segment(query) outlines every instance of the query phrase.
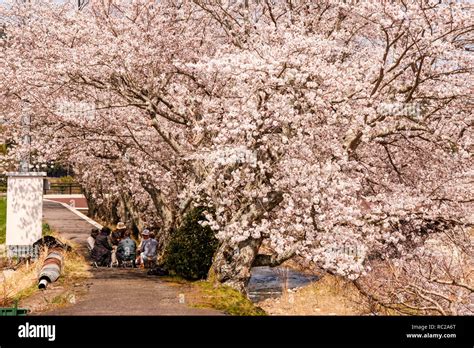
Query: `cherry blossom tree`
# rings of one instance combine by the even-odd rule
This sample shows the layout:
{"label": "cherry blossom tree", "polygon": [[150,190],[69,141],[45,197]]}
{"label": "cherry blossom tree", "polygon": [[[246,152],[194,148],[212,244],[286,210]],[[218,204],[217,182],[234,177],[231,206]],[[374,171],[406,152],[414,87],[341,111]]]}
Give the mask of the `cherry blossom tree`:
{"label": "cherry blossom tree", "polygon": [[[361,4],[357,6],[326,4],[304,5],[296,9],[264,7],[248,10],[261,15],[258,19],[248,18],[237,10],[232,17],[226,9],[205,7],[231,34],[231,43],[219,56],[195,68],[206,70],[205,75],[228,74],[220,91],[228,91],[228,96],[218,105],[222,112],[212,130],[218,133],[213,145],[229,146],[238,152],[226,160],[219,159],[209,164],[211,172],[197,197],[207,196],[218,211],[215,218],[208,217],[221,239],[221,258],[215,257],[219,280],[230,283],[248,280],[249,270],[263,240],[269,239],[278,256],[265,260],[277,263],[296,252],[328,269],[353,279],[366,271],[365,262],[368,258],[388,255],[394,247],[399,254],[409,253],[413,241],[422,242],[419,232],[428,228],[442,217],[461,225],[472,223],[468,208],[472,202],[472,167],[469,162],[473,139],[466,133],[473,121],[470,110],[472,85],[466,79],[472,72],[472,55],[466,49],[470,31],[469,8],[452,6],[397,5]],[[252,148],[254,159],[246,153]]]}
{"label": "cherry blossom tree", "polygon": [[[188,91],[182,73],[173,67],[176,59],[195,59],[206,47],[190,34],[183,33],[179,38],[174,34],[182,30],[193,32],[197,26],[185,26],[178,20],[187,14],[186,9],[169,5],[162,11],[153,8],[150,3],[116,4],[109,2],[96,2],[78,12],[73,4],[37,3],[18,4],[8,10],[11,23],[6,45],[12,49],[6,50],[5,60],[10,62],[10,75],[5,80],[16,80],[16,84],[4,89],[9,98],[5,108],[11,112],[10,119],[14,121],[21,103],[28,103],[30,112],[34,114],[35,142],[38,153],[38,162],[61,159],[73,164],[91,202],[108,207],[120,203],[136,225],[142,228],[143,222],[154,218],[147,207],[151,202],[155,207],[164,231],[171,229],[179,220],[179,207],[175,196],[185,182],[187,164],[180,159],[188,150],[189,125],[195,112],[188,96],[199,94]],[[25,56],[15,53],[16,42],[29,46]],[[114,50],[104,49],[107,41]],[[191,81],[189,88],[196,88]],[[44,52],[53,53],[44,57]]]}
{"label": "cherry blossom tree", "polygon": [[[187,211],[196,206],[209,206],[204,223],[211,226],[220,242],[211,271],[213,279],[245,292],[252,265],[276,265],[297,254],[331,272],[356,280],[370,271],[372,260],[402,259],[431,247],[426,241],[449,232],[455,236],[450,244],[470,249],[469,228],[472,224],[472,171],[473,12],[470,3],[409,2],[254,2],[192,2],[93,0],[78,12],[73,3],[60,5],[53,2],[16,3],[2,10],[2,18],[6,18],[6,35],[2,42],[2,108],[10,122],[9,137],[19,138],[22,104],[26,104],[33,117],[32,131],[37,163],[58,159],[73,165],[91,203],[103,214],[126,216],[137,226],[160,224],[162,246]],[[259,255],[262,244],[267,244],[275,254]],[[19,145],[10,152],[10,156],[20,156],[22,149]],[[406,267],[413,268],[415,263],[406,261]]]}

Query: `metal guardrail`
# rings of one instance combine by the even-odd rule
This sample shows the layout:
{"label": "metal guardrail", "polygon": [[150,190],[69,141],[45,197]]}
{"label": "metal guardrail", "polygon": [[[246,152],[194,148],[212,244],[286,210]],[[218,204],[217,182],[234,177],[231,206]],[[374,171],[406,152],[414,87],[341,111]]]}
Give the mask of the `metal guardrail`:
{"label": "metal guardrail", "polygon": [[47,194],[82,194],[83,192],[82,187],[78,184],[51,184],[49,185],[44,187],[43,193],[46,195]]}
{"label": "metal guardrail", "polygon": [[[74,183],[45,183],[43,191],[44,194],[83,194],[83,191],[81,185]],[[0,176],[0,193],[6,193],[7,191],[6,180]]]}

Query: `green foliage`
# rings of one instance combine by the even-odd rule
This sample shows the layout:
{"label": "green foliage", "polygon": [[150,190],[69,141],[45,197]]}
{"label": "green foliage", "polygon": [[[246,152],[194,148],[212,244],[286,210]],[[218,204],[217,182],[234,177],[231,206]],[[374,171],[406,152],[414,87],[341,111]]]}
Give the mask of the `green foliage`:
{"label": "green foliage", "polygon": [[0,144],[0,154],[1,154],[5,155],[7,152],[7,145],[5,144]]}
{"label": "green foliage", "polygon": [[173,233],[165,254],[164,261],[164,266],[172,273],[187,279],[193,280],[206,278],[211,265],[213,256],[218,246],[218,242],[213,231],[207,226],[203,228],[198,222],[206,219],[203,215],[204,208],[196,208],[186,215],[182,224],[178,230]]}
{"label": "green foliage", "polygon": [[200,282],[196,282],[195,284],[203,294],[202,298],[207,300],[203,303],[197,303],[197,307],[211,308],[220,310],[230,315],[243,316],[262,316],[267,315],[265,311],[259,307],[255,306],[248,298],[237,290],[227,286],[213,284],[208,281],[202,281]]}
{"label": "green foliage", "polygon": [[[64,167],[59,163],[53,163],[49,162],[48,165],[46,172],[47,170],[47,176],[51,178],[53,178],[70,177],[69,175],[71,172],[69,168],[68,167]],[[64,183],[68,183],[67,181]],[[59,179],[58,182],[60,182]]]}
{"label": "green foliage", "polygon": [[242,316],[266,316],[267,314],[263,309],[257,306],[243,294],[229,286],[221,285],[215,282],[207,280],[193,281],[188,281],[178,276],[166,276],[160,278],[160,280],[182,286],[183,288],[187,289],[185,293],[186,302],[193,307],[200,308],[209,308],[221,311],[229,315]]}
{"label": "green foliage", "polygon": [[45,236],[52,235],[53,233],[53,232],[49,224],[47,223],[43,223],[42,226],[42,235]]}
{"label": "green foliage", "polygon": [[75,179],[71,176],[67,175],[69,176],[63,176],[58,179],[58,183],[63,184],[73,184],[75,183]]}

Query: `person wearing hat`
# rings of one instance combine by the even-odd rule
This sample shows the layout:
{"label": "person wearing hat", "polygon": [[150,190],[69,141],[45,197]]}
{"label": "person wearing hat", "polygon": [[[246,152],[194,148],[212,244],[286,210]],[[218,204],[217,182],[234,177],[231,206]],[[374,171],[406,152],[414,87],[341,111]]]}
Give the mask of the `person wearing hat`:
{"label": "person wearing hat", "polygon": [[119,241],[123,238],[124,232],[126,231],[126,227],[125,223],[121,222],[119,222],[116,226],[116,228],[112,233],[110,237],[110,243],[113,245],[118,245]]}
{"label": "person wearing hat", "polygon": [[149,231],[148,229],[144,229],[142,233],[142,239],[141,243],[139,247],[139,256],[137,257],[136,264],[138,264],[143,268],[146,262],[152,261],[156,258],[156,254],[157,242],[154,238],[154,234]]}
{"label": "person wearing hat", "polygon": [[148,242],[149,238],[150,231],[149,230],[145,228],[142,232],[141,235],[141,239],[140,243],[138,247],[138,251],[139,249],[141,253],[144,249],[145,244]]}
{"label": "person wearing hat", "polygon": [[123,238],[125,232],[127,228],[125,223],[123,222],[119,222],[116,227],[116,228],[112,233],[110,237],[110,243],[113,247],[112,254],[112,265],[118,265],[118,261],[116,256],[117,248],[117,247],[119,243]]}
{"label": "person wearing hat", "polygon": [[127,229],[127,227],[125,223],[123,222],[119,222],[116,227],[115,233],[116,232],[119,239],[125,238],[124,237],[124,235]]}

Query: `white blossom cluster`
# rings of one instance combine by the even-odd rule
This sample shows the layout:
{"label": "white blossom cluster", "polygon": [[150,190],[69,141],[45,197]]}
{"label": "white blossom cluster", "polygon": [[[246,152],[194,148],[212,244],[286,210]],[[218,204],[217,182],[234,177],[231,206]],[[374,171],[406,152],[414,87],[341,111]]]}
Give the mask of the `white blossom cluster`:
{"label": "white blossom cluster", "polygon": [[[16,141],[9,151],[9,158],[19,158],[30,150],[36,165],[53,160],[71,165],[97,211],[111,219],[126,215],[136,226],[160,225],[163,231],[173,231],[193,207],[204,206],[207,210],[204,225],[214,229],[221,245],[214,259],[232,263],[221,268],[236,271],[226,278],[244,278],[259,248],[265,241],[278,256],[291,251],[329,271],[354,279],[368,271],[368,261],[410,257],[433,234],[472,224],[473,198],[472,69],[474,57],[465,46],[471,43],[472,8],[457,2],[445,2],[426,8],[418,2],[313,2],[293,8],[286,2],[229,2],[224,6],[211,2],[185,2],[113,1],[116,7],[109,7],[102,1],[92,1],[79,13],[63,3],[31,1],[1,8],[0,15],[9,19],[0,45],[4,64],[0,65],[0,106],[8,122],[8,136]],[[29,133],[32,137],[31,149],[24,149],[20,140],[26,131],[21,122],[21,108],[26,99],[32,118]],[[226,249],[233,251],[231,259],[221,256]]]}

